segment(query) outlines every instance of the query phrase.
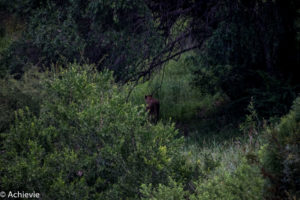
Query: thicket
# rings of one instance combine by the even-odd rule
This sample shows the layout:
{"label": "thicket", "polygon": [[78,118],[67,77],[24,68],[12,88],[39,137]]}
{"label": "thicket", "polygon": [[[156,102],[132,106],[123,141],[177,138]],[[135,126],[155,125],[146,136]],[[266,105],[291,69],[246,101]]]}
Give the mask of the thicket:
{"label": "thicket", "polygon": [[300,151],[300,98],[298,97],[294,102],[293,106],[291,110],[288,115],[284,116],[277,127],[267,129],[265,135],[265,141],[268,141],[264,144],[263,144],[259,152],[260,161],[262,164],[262,173],[268,181],[265,186],[269,199],[296,199],[300,198]]}
{"label": "thicket", "polygon": [[195,196],[193,185],[195,181],[210,181],[209,176],[219,165],[217,160],[207,154],[195,162],[190,160],[190,156],[182,153],[183,145],[183,139],[173,125],[160,123],[153,125],[148,120],[145,108],[126,103],[126,94],[121,87],[117,86],[114,82],[110,72],[97,73],[93,67],[87,66],[79,66],[75,64],[60,72],[48,75],[43,81],[45,94],[37,114],[31,112],[28,107],[15,112],[15,119],[9,131],[1,134],[1,152],[2,152],[0,169],[1,179],[1,189],[8,191],[12,189],[22,191],[39,191],[44,199],[72,199],[76,198],[85,199],[94,199],[147,198],[147,187],[159,188],[166,184],[166,190],[172,182],[176,185],[185,188],[181,192]]}
{"label": "thicket", "polygon": [[183,55],[177,62],[173,61],[169,62],[162,70],[157,72],[153,74],[151,80],[139,84],[135,87],[133,89],[130,99],[133,103],[137,104],[141,104],[145,103],[144,96],[146,94],[153,94],[157,98],[158,98],[161,104],[160,111],[161,115],[161,119],[167,121],[171,118],[176,121],[186,121],[190,120],[197,115],[198,110],[201,105],[201,98],[205,95],[200,91],[194,88],[191,81],[193,77],[192,70],[194,66],[188,60],[195,55],[192,53],[188,53]]}
{"label": "thicket", "polygon": [[[287,113],[292,102],[299,92],[300,88],[296,74],[299,63],[299,13],[297,1],[293,0],[262,1],[264,0],[246,1],[213,0],[207,1],[189,1],[175,0],[170,2],[160,1],[154,2],[150,0],[144,1],[111,1],[88,2],[79,0],[73,1],[20,1],[0,1],[1,31],[0,49],[0,73],[3,78],[8,72],[20,78],[26,69],[36,65],[41,69],[50,68],[52,63],[59,63],[64,65],[75,60],[80,63],[94,63],[99,71],[108,68],[113,71],[117,81],[139,80],[144,77],[149,78],[150,74],[161,67],[167,61],[174,58],[191,49],[195,49],[197,53],[194,59],[194,83],[200,91],[205,90],[211,94],[220,89],[232,100],[229,110],[235,114],[244,114],[244,109],[252,96],[254,96],[261,115],[267,118],[275,115],[279,116],[283,113]],[[12,40],[8,35],[12,34],[7,24],[11,19],[19,20],[23,24],[22,33]]]}
{"label": "thicket", "polygon": [[9,125],[10,126],[14,119],[14,112],[19,109],[23,109],[26,107],[30,108],[31,112],[35,114],[39,114],[40,105],[45,93],[43,84],[45,79],[47,79],[50,73],[43,73],[39,72],[37,68],[32,68],[24,73],[21,79],[17,80],[12,76],[7,76],[0,80],[0,114],[1,112],[0,121],[0,132],[3,132],[9,129]]}
{"label": "thicket", "polygon": [[42,68],[49,68],[52,63],[56,63],[62,65],[66,65],[66,63],[76,61],[80,63],[91,63],[96,65],[98,70],[102,70],[104,66],[114,71],[116,80],[127,80],[141,70],[139,63],[145,63],[147,58],[155,56],[161,47],[163,42],[161,36],[157,31],[154,19],[151,18],[151,13],[145,2],[141,1],[99,1],[88,2],[90,1],[75,0],[77,1],[24,1],[20,2],[16,1],[3,2],[3,7],[6,8],[6,12],[25,20],[26,27],[21,36],[3,53],[3,57],[0,64],[1,68],[7,69],[9,73],[23,73],[26,66],[36,65]]}
{"label": "thicket", "polygon": [[6,51],[2,51],[0,64],[2,77],[6,72],[13,73],[23,73],[26,67],[36,65],[43,69],[49,67],[53,63],[59,63],[64,65],[75,60],[80,63],[94,63],[98,69],[108,68],[113,71],[117,81],[127,82],[131,80],[137,81],[144,77],[149,78],[152,73],[168,61],[191,49],[197,50],[196,62],[194,72],[195,84],[199,86],[199,90],[205,88],[212,93],[217,89],[221,89],[233,101],[230,109],[234,108],[236,114],[242,113],[251,97],[255,97],[260,114],[267,118],[275,115],[279,116],[288,112],[290,106],[300,90],[299,81],[296,75],[299,64],[299,3],[294,0],[286,0],[266,1],[262,0],[248,1],[229,0],[189,1],[176,0],[172,1],[116,1],[112,3],[108,1],[91,2],[78,0],[74,1],[54,1],[1,1],[1,13],[15,15],[25,21],[26,25],[22,35],[10,45]]}
{"label": "thicket", "polygon": [[[179,161],[185,163],[178,155],[183,143],[183,138],[178,136],[178,132],[171,123],[164,124],[160,123],[154,125],[149,122],[144,107],[135,106],[125,101],[126,96],[119,92],[120,88],[114,83],[111,72],[97,73],[92,67],[72,65],[68,69],[56,74],[44,81],[46,94],[40,106],[40,111],[37,115],[31,112],[28,107],[16,111],[14,122],[9,131],[1,134],[1,161],[0,169],[1,181],[0,186],[3,191],[39,191],[44,199],[114,199],[131,198],[136,199],[139,195],[139,188],[142,183],[151,184],[165,183],[168,176],[182,177],[177,170]],[[182,168],[183,173],[187,170]]]}
{"label": "thicket", "polygon": [[299,41],[296,36],[299,31],[296,27],[299,26],[299,14],[296,7],[300,5],[294,1],[238,1],[223,1],[217,9],[216,13],[222,20],[211,27],[212,29],[210,37],[203,41],[203,44],[199,50],[199,57],[194,59],[196,64],[194,82],[201,89],[203,88],[212,93],[220,88],[231,99],[232,103],[229,108],[236,116],[243,112],[252,96],[256,101],[256,107],[260,115],[266,118],[276,116],[280,116],[287,113],[293,101],[297,96],[299,92],[299,81],[296,77],[297,71],[297,66],[299,66]]}
{"label": "thicket", "polygon": [[[190,136],[185,139],[193,142],[191,143],[198,142],[203,143],[205,139],[212,140],[217,138],[220,142],[224,139],[236,136],[240,133],[237,126],[241,121],[241,119],[238,120],[234,119],[226,106],[231,103],[228,98],[228,97],[221,89],[217,88],[213,91],[212,90],[208,91],[206,87],[210,82],[206,82],[201,88],[195,87],[193,79],[194,77],[194,70],[198,67],[194,61],[198,54],[191,52],[182,55],[178,61],[171,61],[165,65],[161,71],[154,72],[149,81],[142,82],[131,88],[132,90],[129,100],[136,104],[144,104],[145,102],[144,98],[145,94],[151,94],[160,101],[160,120],[167,121],[171,118],[175,122],[177,127],[185,136]],[[215,80],[209,80],[212,82]]]}
{"label": "thicket", "polygon": [[[230,143],[226,148],[226,144],[215,146],[211,145],[206,149],[202,147],[200,151],[195,153],[196,157],[194,163],[204,162],[205,176],[201,176],[187,187],[181,182],[177,182],[171,179],[169,180],[168,184],[160,184],[156,187],[143,184],[141,189],[144,199],[181,199],[185,198],[190,199],[287,199],[298,199],[300,194],[299,187],[299,157],[299,138],[300,134],[299,129],[299,97],[294,102],[293,106],[289,114],[283,117],[278,125],[260,127],[256,123],[255,110],[251,109],[253,103],[249,104],[249,111],[252,111],[247,115],[247,119],[243,124],[243,130],[246,131],[246,140],[242,141],[237,140]],[[195,151],[195,147],[191,149]]]}
{"label": "thicket", "polygon": [[[41,192],[43,199],[270,199],[299,199],[299,118],[299,96],[288,115],[280,119],[282,115],[288,112],[293,101],[300,93],[298,73],[300,45],[299,32],[299,3],[295,0],[222,0],[122,1],[44,0],[0,1],[0,178],[0,189],[6,191],[12,190]],[[149,123],[143,100],[146,94],[152,94],[161,101],[161,120],[156,124]]]}
{"label": "thicket", "polygon": [[[15,190],[40,192],[44,199],[72,199],[76,198],[87,199],[118,199],[122,198],[137,199],[179,199],[183,198],[196,199],[258,199],[267,198],[274,194],[274,198],[298,197],[299,161],[299,119],[299,99],[297,99],[290,114],[283,118],[278,126],[268,128],[264,135],[260,128],[254,136],[256,140],[234,141],[222,145],[184,149],[183,139],[173,124],[160,122],[155,125],[149,122],[144,106],[138,106],[126,101],[128,86],[119,86],[114,82],[111,72],[97,72],[93,66],[72,64],[65,70],[54,73],[50,73],[43,79],[44,91],[43,100],[39,101],[40,107],[37,114],[33,112],[27,107],[16,111],[14,122],[8,131],[1,133],[1,150],[2,154],[0,163],[1,187],[4,191]],[[248,137],[250,132],[258,126],[255,112],[251,105],[250,113],[244,124],[243,129]],[[208,148],[216,150],[204,150]]]}

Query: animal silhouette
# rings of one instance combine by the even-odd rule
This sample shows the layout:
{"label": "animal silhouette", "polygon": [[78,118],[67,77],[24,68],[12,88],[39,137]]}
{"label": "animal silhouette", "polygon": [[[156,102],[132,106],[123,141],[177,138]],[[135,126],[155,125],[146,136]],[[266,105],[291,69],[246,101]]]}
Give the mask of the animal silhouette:
{"label": "animal silhouette", "polygon": [[150,118],[150,122],[151,121],[155,123],[157,123],[157,122],[159,118],[159,114],[160,104],[158,100],[152,97],[152,95],[145,95],[145,100],[147,105],[146,108],[149,113]]}

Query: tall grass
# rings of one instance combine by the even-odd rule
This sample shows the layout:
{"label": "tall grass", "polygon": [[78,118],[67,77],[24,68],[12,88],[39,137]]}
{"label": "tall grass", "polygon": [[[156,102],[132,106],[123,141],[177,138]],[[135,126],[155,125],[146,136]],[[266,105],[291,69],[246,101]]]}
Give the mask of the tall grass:
{"label": "tall grass", "polygon": [[202,96],[199,91],[194,88],[191,84],[193,78],[192,73],[192,64],[187,61],[189,57],[194,55],[191,53],[182,55],[179,61],[171,61],[161,70],[154,75],[150,80],[138,85],[137,86],[132,93],[131,98],[132,101],[137,104],[144,104],[144,96],[148,94],[153,94],[155,98],[159,99],[161,106],[160,110],[161,118],[167,120],[170,118],[181,121],[190,119],[196,115],[198,108],[201,104],[200,98]]}
{"label": "tall grass", "polygon": [[256,152],[259,148],[258,146],[254,147],[249,142],[247,135],[242,137],[232,138],[221,142],[211,138],[204,143],[189,143],[185,147],[182,153],[186,155],[190,154],[191,162],[195,163],[200,160],[201,161],[206,160],[208,154],[211,160],[219,165],[212,174],[217,174],[225,172],[233,172],[240,164],[241,159],[247,154],[252,152]]}
{"label": "tall grass", "polygon": [[182,55],[178,61],[170,61],[165,67],[153,74],[151,79],[137,85],[132,92],[130,99],[134,104],[145,104],[144,96],[150,94],[151,94],[160,101],[160,119],[167,122],[170,118],[177,123],[175,124],[186,137],[186,140],[188,144],[196,143],[201,144],[206,141],[209,142],[214,140],[221,141],[230,139],[239,135],[240,133],[235,122],[227,119],[226,112],[222,111],[224,104],[227,101],[226,96],[221,90],[213,94],[206,93],[198,87],[194,87],[194,76],[193,72],[195,68],[195,62],[193,62],[196,55],[192,52]]}
{"label": "tall grass", "polygon": [[161,106],[160,112],[162,120],[168,120],[171,118],[176,122],[177,126],[182,133],[188,132],[188,137],[185,137],[186,146],[181,153],[186,156],[192,165],[201,165],[201,168],[206,168],[211,169],[208,177],[221,176],[226,173],[234,173],[242,165],[241,161],[248,154],[256,151],[259,147],[254,148],[250,145],[248,135],[242,133],[238,126],[238,122],[228,119],[226,112],[222,111],[224,105],[228,99],[226,99],[226,95],[219,91],[214,94],[203,93],[199,88],[193,87],[193,68],[194,63],[189,62],[191,57],[196,56],[192,53],[186,53],[177,61],[171,61],[160,71],[155,73],[150,80],[136,86],[130,98],[133,103],[138,104],[144,104],[144,95],[153,94],[155,98],[159,99]]}

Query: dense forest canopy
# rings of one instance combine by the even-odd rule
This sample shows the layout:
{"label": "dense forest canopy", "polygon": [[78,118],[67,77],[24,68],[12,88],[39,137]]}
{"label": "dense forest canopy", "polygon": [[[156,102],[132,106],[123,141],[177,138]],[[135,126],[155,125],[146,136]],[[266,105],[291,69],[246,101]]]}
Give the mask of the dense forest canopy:
{"label": "dense forest canopy", "polygon": [[[250,1],[230,0],[185,1],[181,0],[167,1],[78,1],[5,1],[1,3],[1,10],[2,22],[7,19],[8,14],[13,14],[23,20],[26,25],[21,36],[2,54],[1,65],[1,71],[2,77],[6,72],[13,73],[22,73],[27,66],[36,65],[42,68],[49,68],[52,63],[61,64],[76,61],[80,63],[95,63],[100,71],[106,68],[113,70],[117,81],[126,82],[139,80],[143,77],[148,77],[154,71],[161,68],[168,60],[178,58],[182,53],[195,49],[201,63],[199,69],[195,69],[195,84],[201,86],[207,76],[203,71],[204,67],[220,79],[212,87],[220,87],[232,100],[240,102],[243,98],[255,95],[263,104],[268,103],[279,108],[270,114],[278,114],[288,111],[288,106],[279,106],[280,102],[289,106],[299,90],[299,86],[297,70],[299,66],[299,13],[297,1],[291,0],[264,1],[260,0]],[[274,100],[263,97],[262,91],[266,90],[271,93],[280,93],[284,96],[277,96]]]}
{"label": "dense forest canopy", "polygon": [[[295,0],[90,0],[0,0],[0,191],[39,191],[44,199],[271,199],[300,199],[299,184],[299,146],[300,80],[300,2]],[[145,97],[157,98],[156,119],[152,121],[145,107]]]}

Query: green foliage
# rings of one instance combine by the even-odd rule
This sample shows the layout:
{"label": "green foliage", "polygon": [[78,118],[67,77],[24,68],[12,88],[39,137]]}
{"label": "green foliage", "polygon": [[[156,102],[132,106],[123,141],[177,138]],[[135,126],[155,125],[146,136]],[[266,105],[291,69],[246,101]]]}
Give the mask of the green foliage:
{"label": "green foliage", "polygon": [[[42,67],[49,67],[53,63],[65,64],[69,62],[91,63],[96,64],[100,70],[104,67],[114,71],[114,74],[117,80],[126,80],[133,77],[143,66],[136,63],[145,63],[149,57],[154,56],[160,49],[163,43],[161,34],[155,29],[156,25],[149,9],[144,1],[122,1],[120,0],[112,2],[108,1],[95,1],[91,2],[78,0],[73,1],[25,1],[21,3],[12,2],[5,5],[18,15],[27,14],[26,21],[26,28],[22,37],[17,41],[13,43],[3,57],[4,58],[0,63],[1,68],[9,69],[10,73],[22,72],[24,67],[33,64]],[[106,65],[97,65],[101,62]]]}
{"label": "green foliage", "polygon": [[299,192],[300,184],[300,173],[299,168],[300,164],[299,160],[300,156],[299,152],[300,152],[299,140],[300,138],[300,119],[299,115],[300,111],[300,98],[298,97],[294,102],[292,109],[289,114],[282,118],[278,126],[273,128],[269,128],[266,132],[266,143],[261,148],[259,152],[260,159],[263,166],[263,175],[267,178],[268,182],[266,186],[267,191],[273,191],[270,193],[267,192],[268,197],[269,195],[280,198],[285,198],[296,199],[300,197],[300,190]]}
{"label": "green foliage", "polygon": [[141,192],[144,199],[154,200],[163,199],[167,200],[180,199],[202,200],[219,199],[263,199],[263,187],[264,181],[261,175],[258,167],[250,164],[243,158],[241,163],[234,172],[231,173],[227,171],[222,173],[217,173],[212,176],[208,178],[200,178],[195,182],[190,184],[191,187],[189,191],[182,184],[170,179],[168,185],[159,184],[157,188],[153,188],[151,184],[141,186]]}
{"label": "green foliage", "polygon": [[141,199],[146,200],[176,200],[185,199],[185,198],[188,193],[187,191],[184,191],[184,188],[182,184],[178,183],[170,178],[169,180],[169,184],[167,185],[165,185],[159,184],[157,189],[153,189],[151,184],[147,185],[143,184],[141,187],[141,191],[143,198]]}
{"label": "green foliage", "polygon": [[[245,199],[300,199],[299,145],[300,97],[296,100],[290,113],[281,119],[280,124],[267,129],[263,136],[259,117],[273,117],[272,121],[288,111],[291,103],[299,92],[299,81],[296,71],[299,64],[299,11],[296,0],[282,1],[234,1],[230,0],[208,1],[195,0],[155,1],[124,0],[106,1],[16,0],[6,1],[0,0],[0,123],[0,188],[6,191],[12,190],[40,192],[43,199]],[[144,96],[150,94],[160,100],[162,120],[155,124],[150,123],[144,105]],[[128,102],[126,97],[131,85],[121,86],[114,83],[139,79],[143,81],[150,77],[150,80],[136,86]],[[183,140],[169,118],[173,118],[186,137],[186,147],[183,149]],[[62,65],[55,74],[39,72]],[[238,130],[237,125],[245,114],[245,108],[249,101],[246,118]],[[179,54],[198,44],[198,49],[191,53]],[[71,65],[66,64],[73,61],[80,63]],[[167,62],[171,57],[177,61]],[[93,67],[81,63],[92,63]]]}
{"label": "green foliage", "polygon": [[[0,35],[0,60],[1,60],[3,56],[2,52],[5,52],[10,45],[12,41],[11,38],[7,37],[1,37]],[[9,70],[5,67],[1,67],[0,70],[0,76],[1,78],[5,76],[5,75],[9,73],[8,72]]]}
{"label": "green foliage", "polygon": [[191,199],[197,199],[201,200],[208,199],[206,200],[215,199],[263,199],[263,180],[258,167],[250,165],[243,159],[241,165],[232,173],[228,173],[220,174],[209,179],[205,181],[200,180],[196,185],[196,192],[195,196],[192,196]]}
{"label": "green foliage", "polygon": [[14,117],[14,111],[18,109],[24,109],[26,106],[30,108],[31,112],[38,114],[39,112],[39,106],[42,100],[43,96],[43,81],[49,74],[45,73],[41,73],[35,68],[30,69],[32,70],[27,71],[24,75],[20,80],[16,80],[13,76],[8,76],[5,78],[0,80],[0,114],[1,112],[0,119],[0,132],[7,130]]}
{"label": "green foliage", "polygon": [[256,103],[256,107],[259,111],[260,115],[270,117],[281,116],[284,114],[288,113],[288,112],[293,100],[297,98],[297,91],[299,90],[300,86],[299,84],[292,83],[291,79],[283,80],[270,75],[267,73],[261,71],[257,71],[256,75],[259,77],[258,81],[264,84],[259,87],[253,88],[248,91],[255,97]]}
{"label": "green foliage", "polygon": [[45,98],[41,106],[38,118],[28,109],[17,111],[15,122],[9,132],[1,134],[2,157],[0,162],[1,188],[5,190],[33,191],[40,192],[43,199],[116,199],[127,198],[137,199],[139,192],[139,186],[143,184],[153,184],[164,183],[168,176],[175,172],[172,167],[184,140],[177,137],[178,133],[172,124],[164,125],[160,123],[153,125],[147,120],[147,114],[143,108],[125,102],[126,97],[120,93],[120,88],[114,83],[111,72],[97,73],[91,66],[83,66],[71,65],[68,70],[63,70],[52,78],[47,79]]}
{"label": "green foliage", "polygon": [[287,113],[292,100],[296,98],[297,92],[299,89],[299,85],[293,83],[291,79],[283,80],[260,70],[256,70],[244,69],[241,67],[227,65],[205,66],[203,62],[194,58],[194,67],[195,73],[193,78],[193,82],[197,89],[204,93],[213,94],[217,92],[225,93],[231,101],[231,104],[225,109],[232,110],[232,115],[245,114],[244,108],[251,99],[253,97],[256,101],[256,108],[259,112],[260,116],[267,117],[265,118],[280,116],[283,114]]}
{"label": "green foliage", "polygon": [[160,115],[163,119],[167,120],[171,117],[173,119],[182,121],[191,119],[196,115],[197,109],[201,103],[200,99],[202,95],[201,93],[194,89],[191,83],[192,76],[192,72],[190,58],[194,54],[185,54],[176,62],[171,60],[162,70],[155,74],[154,74],[152,79],[142,84],[137,85],[132,93],[131,100],[136,104],[144,104],[144,96],[148,94],[153,94],[160,102]]}
{"label": "green foliage", "polygon": [[252,97],[247,109],[249,113],[249,114],[246,115],[246,118],[244,122],[240,124],[240,129],[243,133],[248,135],[249,136],[250,144],[254,144],[253,140],[256,139],[258,134],[261,130],[260,121],[257,114],[254,104],[255,103],[253,98]]}
{"label": "green foliage", "polygon": [[[186,159],[185,165],[179,163],[178,166],[187,169],[192,168],[188,166],[193,166],[197,168],[198,175],[193,174],[191,179],[179,179],[173,178],[166,184],[161,184],[157,186],[149,185],[141,185],[142,196],[146,199],[200,199],[198,200],[206,199],[264,199],[264,185],[265,181],[260,171],[260,167],[257,163],[256,155],[253,151],[247,140],[236,141],[233,140],[229,141],[210,143],[202,146],[198,145],[188,145],[183,153]],[[177,172],[180,173],[180,168],[178,167]]]}
{"label": "green foliage", "polygon": [[[171,61],[160,71],[154,74],[150,80],[139,84],[134,88],[129,99],[135,104],[145,104],[144,96],[148,94],[153,94],[160,102],[160,116],[163,121],[168,121],[170,117],[176,121],[177,126],[184,134],[189,136],[186,140],[190,141],[190,143],[207,141],[218,138],[218,141],[222,141],[236,135],[240,134],[237,128],[237,122],[232,116],[232,110],[229,110],[227,104],[231,104],[229,98],[217,88],[213,91],[209,91],[204,87],[199,88],[194,86],[193,71],[197,64],[197,56],[193,53],[186,53],[180,57],[178,61]],[[205,86],[209,85],[210,78],[208,78]],[[226,119],[229,114],[230,118]]]}
{"label": "green foliage", "polygon": [[[195,35],[199,41],[203,43],[199,52],[199,56],[196,60],[194,81],[199,90],[205,90],[212,93],[220,89],[231,99],[232,105],[230,109],[234,115],[245,114],[244,110],[251,97],[255,98],[259,112],[263,117],[268,118],[275,115],[280,116],[287,113],[293,100],[299,92],[299,80],[295,77],[297,67],[299,63],[299,44],[296,39],[297,31],[294,27],[298,18],[296,13],[297,9],[293,0],[285,2],[277,1],[268,1],[264,3],[261,1],[226,1],[220,1],[218,9],[216,9],[214,19],[219,19],[219,23],[212,23],[211,29],[207,28],[201,31],[201,19],[199,25],[199,33]],[[212,33],[206,38],[202,38],[208,32]]]}
{"label": "green foliage", "polygon": [[7,48],[11,43],[11,39],[8,37],[0,37],[0,56],[3,50],[4,52],[5,48],[6,50]]}

